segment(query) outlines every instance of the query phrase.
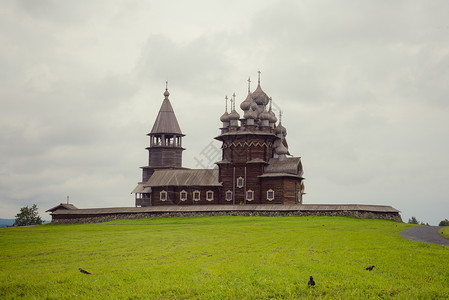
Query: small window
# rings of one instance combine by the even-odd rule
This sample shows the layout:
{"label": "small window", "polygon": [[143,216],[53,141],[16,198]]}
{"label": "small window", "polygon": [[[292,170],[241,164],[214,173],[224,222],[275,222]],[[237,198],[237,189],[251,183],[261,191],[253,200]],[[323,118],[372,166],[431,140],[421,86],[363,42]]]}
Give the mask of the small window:
{"label": "small window", "polygon": [[187,192],[184,190],[180,192],[180,200],[182,201],[186,201],[187,199]]}
{"label": "small window", "polygon": [[209,201],[213,201],[214,196],[214,192],[212,191],[207,191],[206,194],[206,200]]}
{"label": "small window", "polygon": [[269,201],[273,201],[274,199],[274,191],[271,189],[267,191],[267,200]]}
{"label": "small window", "polygon": [[244,179],[242,177],[238,177],[240,178],[237,178],[237,186],[238,188],[242,188],[244,185]]}
{"label": "small window", "polygon": [[193,194],[193,200],[196,201],[200,201],[200,191],[194,191]]}
{"label": "small window", "polygon": [[228,201],[232,201],[232,191],[228,190],[225,194],[225,200]]}
{"label": "small window", "polygon": [[167,199],[167,192],[165,191],[161,191],[160,194],[160,200],[162,201],[166,201]]}
{"label": "small window", "polygon": [[254,191],[250,190],[249,189],[246,193],[246,200],[249,201],[255,200],[254,199]]}

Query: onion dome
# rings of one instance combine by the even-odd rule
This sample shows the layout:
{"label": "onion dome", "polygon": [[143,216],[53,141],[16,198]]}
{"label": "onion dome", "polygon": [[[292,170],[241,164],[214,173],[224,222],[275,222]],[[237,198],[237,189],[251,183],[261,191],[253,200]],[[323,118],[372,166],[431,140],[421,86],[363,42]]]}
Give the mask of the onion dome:
{"label": "onion dome", "polygon": [[277,119],[274,112],[270,109],[268,112],[270,115],[269,122],[272,123],[276,123],[277,121]]}
{"label": "onion dome", "polygon": [[235,109],[235,94],[234,92],[233,97],[230,101],[231,101],[231,112],[228,116],[230,121],[233,120],[238,120],[240,119],[240,115],[239,114]]}
{"label": "onion dome", "polygon": [[252,108],[255,112],[256,111],[258,107],[257,103],[253,101],[251,104],[250,108],[251,106],[251,110]]}
{"label": "onion dome", "polygon": [[257,112],[251,108],[244,114],[244,118],[247,119],[256,119],[257,117]]}
{"label": "onion dome", "polygon": [[264,107],[263,111],[260,113],[259,118],[262,120],[270,120],[271,116],[271,114],[267,111],[265,107]]}
{"label": "onion dome", "polygon": [[282,144],[284,143],[280,143],[280,144],[275,150],[276,154],[280,155],[284,155],[288,154],[288,149]]}
{"label": "onion dome", "polygon": [[238,112],[233,109],[229,114],[228,116],[229,120],[239,120],[240,118],[240,116]]}
{"label": "onion dome", "polygon": [[252,102],[254,101],[252,97],[251,98],[251,94],[248,94],[247,98],[240,104],[240,108],[244,111],[250,110],[249,109],[250,107]]}
{"label": "onion dome", "polygon": [[220,121],[223,122],[229,122],[229,114],[227,110],[228,98],[226,95],[225,100],[225,113],[220,117]]}
{"label": "onion dome", "polygon": [[223,122],[229,122],[229,115],[230,115],[227,111],[220,117],[220,121]]}
{"label": "onion dome", "polygon": [[267,94],[262,90],[260,84],[259,84],[256,89],[252,94],[252,97],[257,104],[260,105],[267,105],[269,102],[269,98]]}
{"label": "onion dome", "polygon": [[281,135],[286,136],[287,132],[285,127],[283,126],[282,125],[281,121],[278,125],[277,127],[276,125],[275,132],[277,134],[283,134]]}
{"label": "onion dome", "polygon": [[256,89],[251,95],[255,102],[259,105],[267,105],[269,102],[269,98],[266,93],[262,90],[260,83],[260,76],[261,72],[259,70],[258,73],[258,85]]}

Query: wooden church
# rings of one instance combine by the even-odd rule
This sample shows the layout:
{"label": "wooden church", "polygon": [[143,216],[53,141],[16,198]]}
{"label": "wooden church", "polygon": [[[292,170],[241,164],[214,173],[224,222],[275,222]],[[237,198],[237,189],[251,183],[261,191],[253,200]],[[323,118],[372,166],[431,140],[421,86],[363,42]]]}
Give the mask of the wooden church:
{"label": "wooden church", "polygon": [[[280,114],[279,121],[272,110],[272,99],[261,89],[259,72],[258,85],[254,91],[250,92],[250,80],[248,80],[248,94],[240,106],[242,113],[237,112],[235,106],[235,94],[230,100],[226,99],[225,112],[220,118],[222,125],[221,134],[214,139],[222,142],[221,150],[222,154],[221,160],[216,162],[216,169],[190,169],[182,167],[182,139],[184,135],[181,130],[169,98],[170,93],[166,87],[163,101],[152,130],[148,134],[151,144],[147,147],[149,158],[147,166],[142,167],[142,180],[132,192],[135,196],[135,205],[140,207],[167,205],[206,205],[210,204],[235,205],[266,204],[302,204],[302,197],[304,193],[303,170],[300,157],[295,157],[290,154],[286,140],[287,130],[282,124]],[[231,105],[228,113],[228,101]]]}

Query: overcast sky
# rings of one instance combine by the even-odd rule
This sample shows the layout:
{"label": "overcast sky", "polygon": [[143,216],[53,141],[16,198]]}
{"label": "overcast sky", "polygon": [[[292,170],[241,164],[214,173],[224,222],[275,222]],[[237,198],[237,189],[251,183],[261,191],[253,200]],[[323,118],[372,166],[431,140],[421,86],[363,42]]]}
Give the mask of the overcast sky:
{"label": "overcast sky", "polygon": [[353,203],[391,205],[400,211],[404,221],[413,216],[434,226],[449,215],[449,1],[332,1],[235,1],[143,1],[139,0],[69,1],[48,0],[18,1],[2,0],[0,8],[0,218],[13,218],[23,206],[37,204],[43,219],[51,220],[46,210],[69,199],[77,208],[127,206],[134,206],[134,196],[129,194],[141,179],[141,166],[147,165],[149,140],[146,134],[151,130],[164,96],[165,81],[169,82],[170,99],[184,136],[184,167],[199,168],[195,160],[208,145],[222,146],[212,138],[219,134],[220,117],[224,111],[224,97],[236,92],[237,106],[246,98],[248,76],[253,80],[253,91],[260,69],[262,87],[283,114],[290,154],[302,157],[306,180],[304,203]]}

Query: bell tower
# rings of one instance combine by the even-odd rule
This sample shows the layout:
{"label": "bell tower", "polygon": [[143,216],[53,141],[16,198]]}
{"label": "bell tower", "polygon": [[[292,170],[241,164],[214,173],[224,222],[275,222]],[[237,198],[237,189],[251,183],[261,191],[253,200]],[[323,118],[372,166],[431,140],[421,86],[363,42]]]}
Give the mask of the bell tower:
{"label": "bell tower", "polygon": [[149,154],[148,166],[142,167],[143,172],[142,177],[142,182],[147,182],[156,169],[167,169],[182,168],[182,152],[185,150],[182,146],[182,138],[184,135],[181,130],[169,99],[169,94],[166,82],[166,89],[164,93],[164,99],[152,129],[151,132],[147,134],[150,138],[150,146],[146,148]]}

